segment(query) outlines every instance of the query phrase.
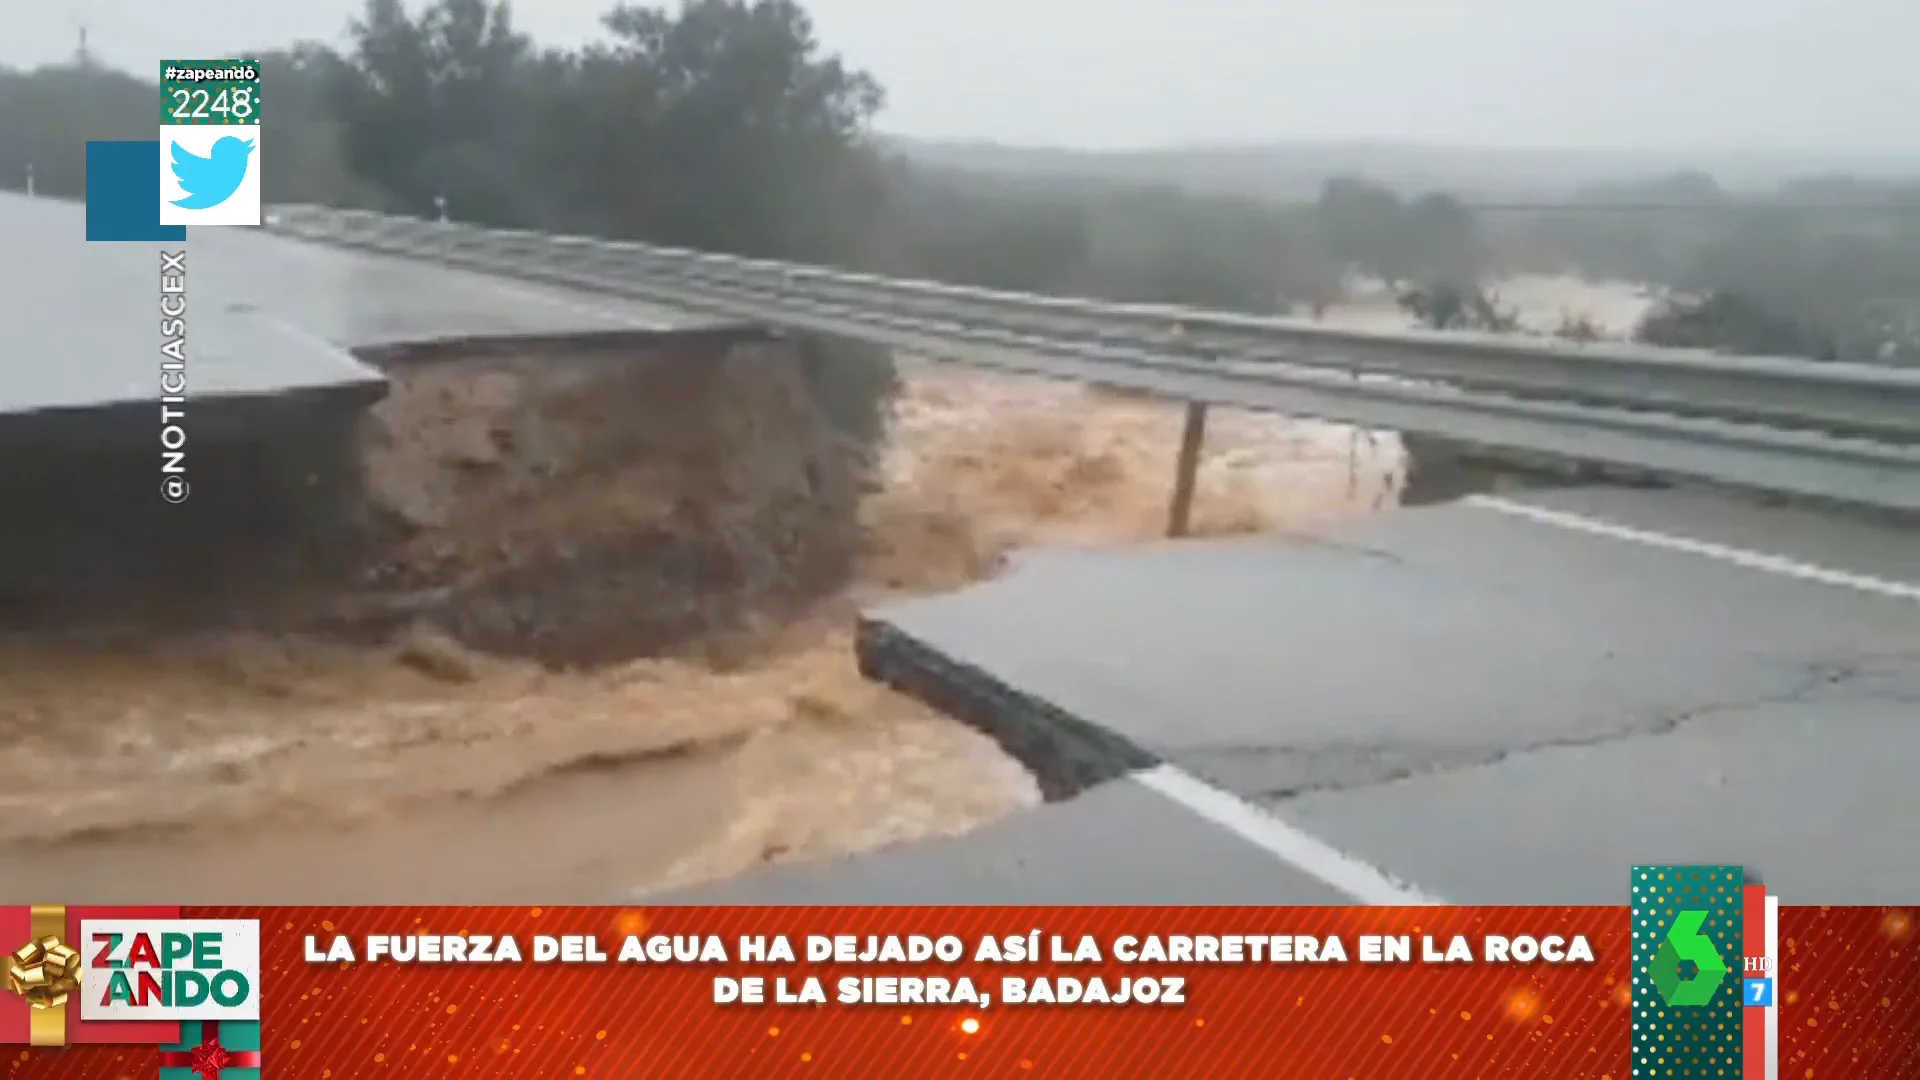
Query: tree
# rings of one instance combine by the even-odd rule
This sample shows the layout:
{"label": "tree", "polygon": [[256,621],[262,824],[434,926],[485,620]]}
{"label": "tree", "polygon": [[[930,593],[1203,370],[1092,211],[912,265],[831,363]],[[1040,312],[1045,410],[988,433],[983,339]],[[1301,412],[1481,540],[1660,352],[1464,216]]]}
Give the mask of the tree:
{"label": "tree", "polygon": [[23,189],[30,166],[38,193],[77,199],[85,191],[85,142],[89,140],[129,140],[154,138],[156,87],[128,75],[85,62],[49,66],[25,73],[0,69],[0,160],[0,187]]}
{"label": "tree", "polygon": [[[366,0],[343,51],[306,43],[260,52],[280,125],[264,169],[267,200],[367,206],[428,216],[443,195],[454,218],[481,224],[609,236],[1009,288],[1264,312],[1332,301],[1350,269],[1392,280],[1443,323],[1500,324],[1499,311],[1474,305],[1485,275],[1517,265],[1583,269],[1742,300],[1651,332],[1695,336],[1721,326],[1727,348],[1789,341],[1780,326],[1801,327],[1806,346],[1861,360],[1920,353],[1920,186],[1813,177],[1769,197],[1734,196],[1703,173],[1677,173],[1586,190],[1579,211],[1481,215],[1449,192],[1408,196],[1359,175],[1330,179],[1309,207],[1198,193],[1166,183],[1045,171],[993,176],[888,156],[870,129],[885,96],[877,82],[827,49],[798,0],[685,0],[673,8],[620,4],[605,15],[603,38],[581,49],[540,49],[518,30],[505,0],[437,0],[412,13],[403,0]],[[0,186],[22,187],[29,163],[43,194],[77,196],[84,191],[84,142],[91,138],[152,138],[153,84],[86,63],[0,76]],[[1752,333],[1761,312],[1779,325]]]}
{"label": "tree", "polygon": [[1637,340],[1668,347],[1709,349],[1757,355],[1800,356],[1834,359],[1837,345],[1823,330],[1776,314],[1750,295],[1718,290],[1701,299],[1669,301],[1648,314],[1636,331]]}
{"label": "tree", "polygon": [[369,0],[365,13],[350,26],[353,48],[347,63],[331,67],[333,107],[343,123],[348,161],[355,173],[376,183],[400,209],[423,214],[433,211],[440,196],[476,217],[504,223],[531,223],[522,196],[529,191],[518,160],[503,145],[531,44],[514,30],[508,4],[473,0],[438,0],[413,20],[398,0]]}
{"label": "tree", "polygon": [[648,72],[646,154],[651,164],[644,190],[635,193],[637,215],[653,234],[671,242],[767,255],[836,254],[853,205],[843,184],[870,170],[861,139],[884,98],[877,81],[822,50],[809,15],[791,0],[689,0],[674,18],[657,9],[619,5],[604,19],[620,63]]}
{"label": "tree", "polygon": [[1399,197],[1388,188],[1357,177],[1341,177],[1330,180],[1323,186],[1315,210],[1321,240],[1329,254],[1356,269],[1391,280],[1400,280],[1402,267],[1394,254],[1394,238],[1403,210]]}
{"label": "tree", "polygon": [[341,59],[326,47],[301,42],[288,49],[259,53],[263,85],[271,88],[274,134],[272,151],[263,160],[263,199],[270,203],[307,203],[336,206],[379,207],[385,202],[381,190],[353,172],[345,155],[346,126],[332,111],[328,95],[340,76]]}
{"label": "tree", "polygon": [[1407,203],[1387,187],[1359,178],[1334,178],[1324,186],[1315,209],[1325,251],[1355,268],[1393,282],[1420,281],[1432,284],[1470,285],[1484,269],[1485,253],[1477,219],[1460,199],[1445,193],[1426,193]]}
{"label": "tree", "polygon": [[1392,258],[1398,269],[1393,276],[1466,287],[1478,279],[1484,269],[1485,257],[1476,217],[1457,197],[1443,193],[1430,193],[1419,196],[1405,207],[1398,234],[1391,244]]}

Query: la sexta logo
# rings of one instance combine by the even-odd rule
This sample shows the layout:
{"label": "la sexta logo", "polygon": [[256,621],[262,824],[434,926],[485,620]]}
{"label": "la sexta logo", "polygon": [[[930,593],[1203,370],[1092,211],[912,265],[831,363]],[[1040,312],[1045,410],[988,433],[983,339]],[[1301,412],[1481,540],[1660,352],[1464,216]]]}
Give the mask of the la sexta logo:
{"label": "la sexta logo", "polygon": [[[1674,1007],[1703,1007],[1710,1003],[1724,981],[1729,969],[1713,941],[1702,931],[1709,914],[1703,910],[1682,910],[1678,914],[1653,959],[1651,975],[1656,990],[1666,1005]],[[1682,969],[1689,962],[1694,970],[1690,978]]]}

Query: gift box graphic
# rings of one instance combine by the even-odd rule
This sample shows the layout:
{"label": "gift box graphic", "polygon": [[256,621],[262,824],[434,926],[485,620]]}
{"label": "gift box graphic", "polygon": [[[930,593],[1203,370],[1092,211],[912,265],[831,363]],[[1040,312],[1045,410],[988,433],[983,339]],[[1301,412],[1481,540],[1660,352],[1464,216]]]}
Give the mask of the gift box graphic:
{"label": "gift box graphic", "polygon": [[182,1021],[180,1042],[160,1048],[159,1080],[259,1080],[262,1074],[261,1026],[258,1021]]}
{"label": "gift box graphic", "polygon": [[178,1021],[83,1021],[80,1015],[83,996],[99,992],[102,972],[89,969],[81,934],[82,922],[97,919],[164,920],[178,918],[178,908],[146,907],[69,907],[62,905],[0,905],[0,1043],[49,1047],[96,1044],[164,1044],[180,1038]]}

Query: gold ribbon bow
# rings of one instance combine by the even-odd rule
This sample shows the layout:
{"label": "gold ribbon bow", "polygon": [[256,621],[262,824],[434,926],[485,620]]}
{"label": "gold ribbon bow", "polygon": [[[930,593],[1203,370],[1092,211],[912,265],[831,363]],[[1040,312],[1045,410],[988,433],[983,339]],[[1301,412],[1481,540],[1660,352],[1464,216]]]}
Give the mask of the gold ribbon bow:
{"label": "gold ribbon bow", "polygon": [[30,1007],[30,1046],[64,1046],[66,1042],[66,1008],[70,996],[78,992],[81,986],[82,960],[80,953],[64,942],[66,910],[64,905],[34,905],[31,909],[31,932],[34,938],[6,957],[6,987],[24,999]]}

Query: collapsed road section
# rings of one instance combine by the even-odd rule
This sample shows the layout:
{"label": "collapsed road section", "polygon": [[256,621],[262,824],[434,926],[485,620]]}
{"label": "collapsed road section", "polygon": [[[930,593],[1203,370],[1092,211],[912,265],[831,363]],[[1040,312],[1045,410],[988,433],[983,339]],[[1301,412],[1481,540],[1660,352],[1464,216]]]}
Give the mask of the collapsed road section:
{"label": "collapsed road section", "polygon": [[[1164,528],[1166,464],[1181,423],[1179,407],[1055,383],[905,365],[897,379],[885,357],[734,330],[453,342],[361,351],[391,386],[359,426],[276,466],[243,453],[255,526],[206,534],[205,574],[170,578],[226,588],[216,605],[176,588],[89,594],[86,575],[55,576],[37,604],[14,604],[0,674],[10,692],[0,744],[0,780],[25,793],[5,816],[4,858],[67,896],[123,896],[131,881],[213,899],[583,901],[968,830],[1039,802],[1034,777],[988,739],[858,675],[851,633],[862,603],[951,589],[997,573],[1009,550],[1036,544],[1140,542]],[[1194,525],[1199,534],[1262,531],[1342,517],[1390,497],[1391,452],[1337,433],[1268,416],[1222,414],[1202,472]],[[137,548],[151,538],[108,517],[99,547]],[[351,861],[366,872],[345,878],[328,868]]]}
{"label": "collapsed road section", "polygon": [[[184,899],[585,900],[968,830],[1038,802],[1035,777],[984,736],[859,676],[851,637],[861,603],[946,590],[994,575],[1014,548],[1148,541],[1165,527],[1167,466],[1181,426],[1180,407],[1076,385],[902,364],[870,351],[725,327],[634,333],[681,320],[643,306],[289,242],[240,230],[195,238],[184,262],[185,310],[166,317],[160,251],[77,243],[78,225],[38,245],[98,279],[89,314],[34,299],[40,346],[108,357],[86,373],[52,372],[0,416],[0,494],[30,527],[9,530],[0,595],[0,778],[6,785],[3,861],[66,896],[109,898],[159,886]],[[1237,533],[1309,524],[1392,501],[1395,447],[1318,426],[1222,409],[1202,462],[1194,532]],[[182,318],[189,499],[169,505],[158,491],[165,317]],[[44,201],[0,211],[56,216],[78,209]]]}
{"label": "collapsed road section", "polygon": [[[426,847],[438,853],[446,875],[421,882],[429,897],[484,897],[515,888],[587,898],[613,893],[723,841],[739,783],[774,788],[810,742],[832,765],[857,771],[908,746],[927,769],[973,769],[976,814],[1004,812],[1032,783],[984,740],[900,702],[882,722],[863,718],[881,695],[860,685],[845,642],[844,596],[866,551],[860,512],[891,382],[891,367],[863,355],[844,363],[749,330],[478,341],[364,351],[389,382],[385,398],[353,424],[203,452],[195,499],[179,507],[109,483],[119,459],[83,445],[43,445],[42,469],[8,477],[23,522],[0,649],[0,774],[13,792],[1,847],[48,886],[97,896],[142,882],[288,898],[323,891],[411,880]],[[758,861],[810,842],[805,835],[730,841],[725,857]],[[326,868],[349,858],[394,872],[342,880]],[[834,830],[830,811],[799,825]]]}

